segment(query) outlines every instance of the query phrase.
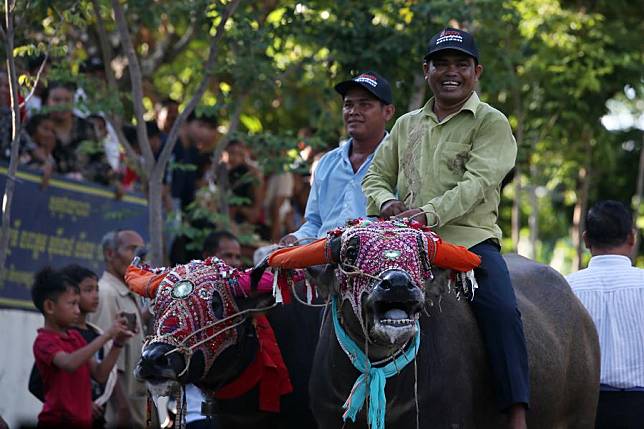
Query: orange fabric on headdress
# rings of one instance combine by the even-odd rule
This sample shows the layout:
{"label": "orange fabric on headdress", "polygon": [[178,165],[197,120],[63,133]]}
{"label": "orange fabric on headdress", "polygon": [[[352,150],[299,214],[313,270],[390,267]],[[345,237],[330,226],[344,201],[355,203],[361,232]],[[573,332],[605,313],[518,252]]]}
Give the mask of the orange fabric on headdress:
{"label": "orange fabric on headdress", "polygon": [[[310,266],[323,264],[332,262],[327,259],[326,249],[327,239],[322,238],[303,246],[287,247],[276,250],[269,257],[268,262],[270,266],[289,269],[300,268],[305,268]],[[441,240],[436,241],[436,250],[434,258],[431,262],[440,268],[451,269],[462,272],[467,272],[479,266],[481,262],[480,257],[462,246],[458,246]]]}
{"label": "orange fabric on headdress", "polygon": [[155,274],[147,270],[130,265],[126,271],[125,278],[126,283],[131,291],[146,298],[155,298],[157,289],[161,282],[165,277],[167,273]]}
{"label": "orange fabric on headdress", "polygon": [[303,246],[287,247],[276,250],[269,257],[268,262],[270,266],[289,269],[302,268],[329,263],[326,254],[326,248],[327,238],[322,238]]}
{"label": "orange fabric on headdress", "polygon": [[432,262],[432,263],[441,268],[450,269],[461,272],[467,272],[479,266],[481,262],[480,257],[462,246],[456,245],[440,240],[436,244],[436,253]]}

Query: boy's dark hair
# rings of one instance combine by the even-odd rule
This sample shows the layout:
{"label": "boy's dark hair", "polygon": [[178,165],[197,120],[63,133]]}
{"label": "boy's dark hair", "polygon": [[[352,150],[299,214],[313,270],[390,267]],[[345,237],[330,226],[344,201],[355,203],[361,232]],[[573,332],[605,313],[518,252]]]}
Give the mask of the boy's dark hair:
{"label": "boy's dark hair", "polygon": [[591,247],[602,248],[608,248],[620,246],[626,242],[629,234],[632,232],[633,224],[633,219],[631,211],[621,202],[612,200],[598,201],[587,213],[585,220],[585,231],[588,242]]}
{"label": "boy's dark hair", "polygon": [[203,252],[207,254],[214,255],[219,247],[220,242],[225,239],[233,241],[240,242],[235,235],[227,231],[221,231],[216,231],[209,234],[206,238],[204,242],[203,248]]}
{"label": "boy's dark hair", "polygon": [[69,289],[79,292],[79,287],[69,279],[60,271],[55,270],[51,267],[47,266],[36,273],[33,286],[31,291],[32,295],[32,300],[37,309],[44,314],[44,302],[48,299],[56,301],[60,295],[64,293]]}
{"label": "boy's dark hair", "polygon": [[97,274],[93,271],[87,268],[77,264],[71,264],[62,268],[60,271],[66,278],[74,284],[78,286],[84,279],[88,278],[92,278],[98,280]]}

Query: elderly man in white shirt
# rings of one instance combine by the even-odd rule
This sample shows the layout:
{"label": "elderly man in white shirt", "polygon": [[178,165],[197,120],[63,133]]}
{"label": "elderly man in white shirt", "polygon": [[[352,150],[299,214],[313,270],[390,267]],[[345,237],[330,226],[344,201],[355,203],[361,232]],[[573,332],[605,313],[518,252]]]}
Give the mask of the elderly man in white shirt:
{"label": "elderly man in white shirt", "polygon": [[586,229],[583,236],[586,247],[590,250],[592,257],[587,268],[569,275],[567,279],[575,293],[589,312],[596,326],[599,337],[601,353],[601,388],[598,408],[596,428],[626,429],[644,427],[644,270],[633,266],[629,257],[634,250],[635,238],[632,214],[622,203],[615,201],[600,201],[587,212],[586,219]]}

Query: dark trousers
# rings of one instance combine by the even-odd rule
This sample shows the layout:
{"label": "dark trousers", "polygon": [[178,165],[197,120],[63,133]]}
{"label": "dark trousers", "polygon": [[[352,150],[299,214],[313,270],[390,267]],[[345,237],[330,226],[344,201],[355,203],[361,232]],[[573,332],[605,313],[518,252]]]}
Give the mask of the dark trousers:
{"label": "dark trousers", "polygon": [[596,429],[640,429],[644,427],[644,391],[600,391],[596,422]]}
{"label": "dark trousers", "polygon": [[500,247],[493,241],[487,240],[469,249],[480,256],[482,260],[481,267],[475,270],[475,276],[479,285],[471,305],[479,326],[491,366],[499,410],[505,410],[513,404],[522,403],[528,406],[530,393],[528,361],[526,345],[521,316],[517,306],[516,298],[511,282],[507,266],[500,253]]}

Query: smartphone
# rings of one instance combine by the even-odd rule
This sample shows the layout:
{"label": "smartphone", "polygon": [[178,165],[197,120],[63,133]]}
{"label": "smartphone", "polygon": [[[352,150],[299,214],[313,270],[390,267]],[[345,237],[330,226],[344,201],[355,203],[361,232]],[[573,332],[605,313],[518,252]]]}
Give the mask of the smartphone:
{"label": "smartphone", "polygon": [[123,312],[125,311],[121,312],[121,316],[125,317],[127,321],[127,325],[128,329],[132,332],[136,332],[137,325],[136,321],[137,321],[136,315],[135,313]]}

